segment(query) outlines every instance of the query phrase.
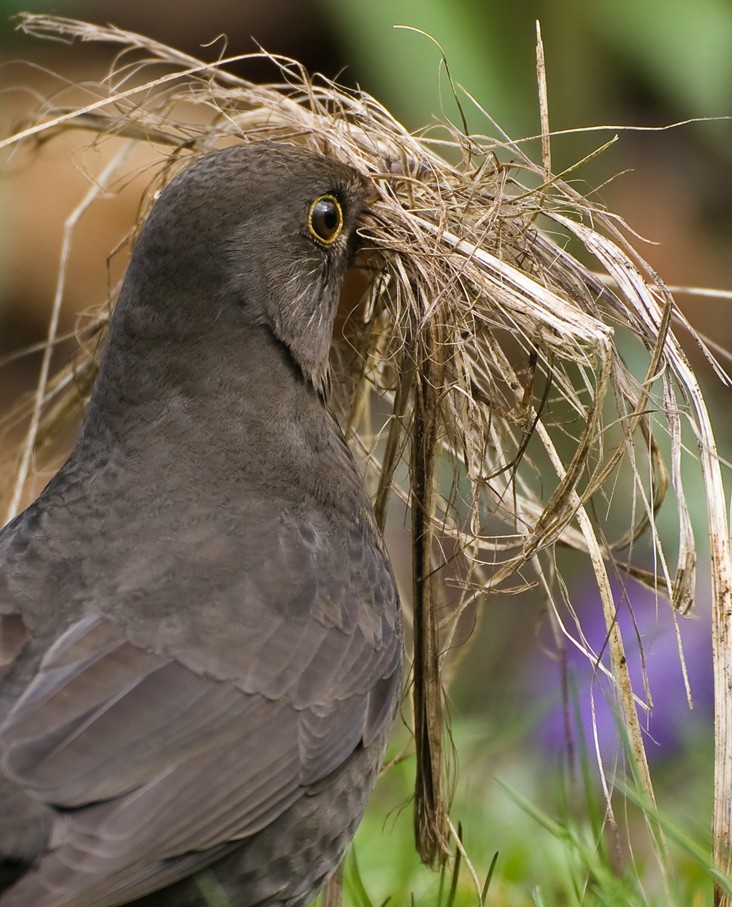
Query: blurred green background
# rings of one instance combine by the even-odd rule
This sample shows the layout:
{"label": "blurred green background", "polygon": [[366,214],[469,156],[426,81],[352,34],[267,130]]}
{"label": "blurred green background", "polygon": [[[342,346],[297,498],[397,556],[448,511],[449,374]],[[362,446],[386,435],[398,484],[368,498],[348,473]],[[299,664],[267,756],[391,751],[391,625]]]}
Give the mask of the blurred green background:
{"label": "blurred green background", "polygon": [[[226,33],[229,54],[254,50],[254,42],[374,94],[411,130],[460,117],[437,46],[424,35],[393,27],[406,24],[429,33],[444,49],[452,76],[513,139],[535,136],[540,131],[535,70],[535,21],[540,20],[546,53],[551,129],[608,126],[612,128],[556,137],[552,144],[554,170],[563,171],[617,134],[621,140],[571,176],[579,191],[591,191],[651,243],[637,240],[643,254],[668,284],[732,289],[732,123],[728,118],[661,131],[619,131],[612,126],[659,127],[689,119],[732,116],[732,3],[728,0],[482,0],[328,0],[208,1],[90,0],[24,3],[0,0],[0,130],[7,135],[56,83],[43,75],[46,67],[75,82],[100,76],[115,50],[38,41],[15,32],[10,17],[20,10],[61,14],[134,30],[209,59],[217,52],[200,46]],[[621,834],[616,846],[604,830],[593,756],[583,762],[580,736],[575,781],[568,782],[558,673],[541,601],[532,596],[492,598],[463,663],[450,702],[460,767],[454,816],[464,823],[466,845],[483,883],[494,853],[499,854],[486,903],[498,905],[629,904],[711,905],[711,884],[703,863],[711,813],[711,711],[708,583],[701,582],[697,616],[682,625],[696,707],[690,712],[683,696],[673,628],[651,597],[638,595],[636,606],[657,708],[648,726],[661,812],[679,828],[670,858],[677,876],[666,893],[647,846]],[[43,338],[50,310],[63,224],[87,185],[75,149],[86,137],[63,136],[42,149],[32,166],[11,161],[0,183],[0,358]],[[349,863],[347,903],[382,904],[448,905],[450,886],[420,867],[411,847],[410,788],[414,762],[408,758],[385,776],[356,843],[360,873]],[[77,315],[106,298],[106,258],[135,212],[140,187],[132,187],[90,217],[71,267],[62,329],[72,329]],[[696,328],[724,349],[732,348],[730,301],[679,294],[679,302]],[[732,448],[731,392],[716,382],[700,356],[689,350],[709,395],[724,457]],[[0,383],[1,411],[33,384],[39,358],[28,356],[5,364]],[[586,731],[591,677],[579,663],[575,666],[577,732]],[[611,775],[623,751],[609,710],[601,716],[603,749]],[[568,564],[578,607],[593,608],[593,589],[574,563]],[[497,132],[465,95],[461,102],[472,132]],[[461,871],[455,904],[476,904],[469,872]],[[408,548],[402,533],[391,542],[400,560]],[[636,808],[627,801],[628,825],[643,825]],[[699,508],[697,536],[704,539],[703,511]],[[534,140],[525,146],[538,160],[540,145]],[[517,795],[534,805],[518,805]]]}

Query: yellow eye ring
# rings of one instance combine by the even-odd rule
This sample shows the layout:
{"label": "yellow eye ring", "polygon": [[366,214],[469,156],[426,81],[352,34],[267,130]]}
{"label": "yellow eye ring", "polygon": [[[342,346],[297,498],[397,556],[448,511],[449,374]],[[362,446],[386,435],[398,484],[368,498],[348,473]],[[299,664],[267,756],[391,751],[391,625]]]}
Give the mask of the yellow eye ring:
{"label": "yellow eye ring", "polygon": [[308,229],[312,237],[321,244],[332,245],[339,237],[343,228],[343,211],[337,198],[332,195],[323,195],[314,200],[310,207],[308,215]]}

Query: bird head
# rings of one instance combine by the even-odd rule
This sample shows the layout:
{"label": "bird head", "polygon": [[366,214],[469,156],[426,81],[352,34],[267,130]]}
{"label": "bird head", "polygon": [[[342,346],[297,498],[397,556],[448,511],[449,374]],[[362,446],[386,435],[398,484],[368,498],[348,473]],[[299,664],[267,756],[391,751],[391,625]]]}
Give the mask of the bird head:
{"label": "bird head", "polygon": [[286,348],[306,379],[321,393],[326,385],[334,319],[345,274],[355,252],[357,225],[367,191],[367,180],[350,167],[292,144],[271,143],[241,144],[205,155],[173,180],[161,193],[138,239],[118,309],[128,308],[128,327],[137,309],[141,330],[197,333],[221,318],[229,331],[246,330],[248,325],[264,326]]}

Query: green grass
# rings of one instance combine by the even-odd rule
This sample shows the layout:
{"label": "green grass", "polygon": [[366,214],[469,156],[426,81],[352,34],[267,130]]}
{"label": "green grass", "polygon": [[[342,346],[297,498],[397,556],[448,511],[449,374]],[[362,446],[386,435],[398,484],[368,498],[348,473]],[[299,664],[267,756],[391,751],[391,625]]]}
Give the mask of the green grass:
{"label": "green grass", "polygon": [[[615,833],[609,824],[592,754],[581,745],[578,769],[571,781],[560,758],[553,761],[538,751],[527,736],[503,750],[482,739],[475,720],[456,723],[453,731],[461,760],[453,817],[461,825],[464,844],[477,876],[481,893],[463,860],[449,865],[442,876],[421,865],[413,847],[411,801],[414,766],[412,758],[395,765],[382,777],[347,860],[344,881],[344,907],[473,907],[482,903],[490,907],[711,907],[716,876],[710,860],[711,753],[707,742],[689,741],[688,749],[655,769],[659,809],[652,809],[632,781],[632,772],[616,771],[613,807],[619,828]],[[649,827],[662,835],[662,858]]]}

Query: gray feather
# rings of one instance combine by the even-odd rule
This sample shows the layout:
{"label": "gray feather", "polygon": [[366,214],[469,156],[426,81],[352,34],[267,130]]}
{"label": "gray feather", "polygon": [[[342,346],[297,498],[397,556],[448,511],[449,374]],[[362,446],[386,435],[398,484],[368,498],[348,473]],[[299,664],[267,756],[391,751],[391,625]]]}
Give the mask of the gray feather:
{"label": "gray feather", "polygon": [[[393,577],[357,468],[323,401],[333,320],[363,201],[365,181],[349,168],[288,145],[241,146],[201,158],[163,193],[140,236],[122,291],[85,425],[72,456],[37,501],[0,534],[0,793],[8,813],[0,819],[0,860],[25,860],[25,875],[0,896],[0,907],[110,907],[126,903],[193,907],[204,903],[191,874],[210,865],[234,904],[295,907],[306,904],[335,868],[362,814],[393,722],[400,689],[402,645],[399,605]],[[307,233],[309,205],[323,194],[338,196],[344,213],[343,234],[329,247]]]}

